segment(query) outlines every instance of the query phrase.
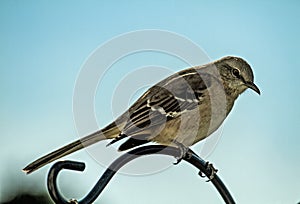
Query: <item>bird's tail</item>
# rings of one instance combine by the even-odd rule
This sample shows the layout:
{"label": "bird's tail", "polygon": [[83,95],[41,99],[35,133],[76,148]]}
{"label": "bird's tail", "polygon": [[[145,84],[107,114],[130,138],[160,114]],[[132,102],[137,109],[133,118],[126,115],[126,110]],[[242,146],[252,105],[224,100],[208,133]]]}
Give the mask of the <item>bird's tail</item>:
{"label": "bird's tail", "polygon": [[55,160],[72,153],[83,148],[93,144],[99,141],[107,139],[112,139],[116,137],[120,134],[120,130],[119,129],[115,124],[116,123],[112,123],[104,129],[91,134],[79,140],[73,142],[50,153],[38,159],[26,166],[23,170],[26,174],[32,173],[34,171]]}

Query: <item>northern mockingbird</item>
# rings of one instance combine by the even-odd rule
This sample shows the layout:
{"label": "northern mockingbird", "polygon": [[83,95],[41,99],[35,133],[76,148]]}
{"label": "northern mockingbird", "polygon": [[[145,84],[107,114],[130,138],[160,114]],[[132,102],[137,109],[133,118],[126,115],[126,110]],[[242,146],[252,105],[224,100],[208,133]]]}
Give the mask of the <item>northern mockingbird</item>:
{"label": "northern mockingbird", "polygon": [[260,94],[260,90],[254,83],[254,77],[250,65],[244,60],[238,57],[228,56],[205,65],[192,67],[178,72],[166,78],[150,88],[123,114],[110,124],[104,128],[81,139],[67,145],[38,159],[27,166],[23,169],[26,173],[30,173],[50,162],[81,149],[85,147],[105,139],[112,139],[108,145],[112,144],[120,140],[127,139],[124,143],[120,145],[119,150],[123,151],[152,141],[160,144],[176,146],[184,150],[213,133],[222,123],[231,110],[237,97],[248,88],[249,88]]}

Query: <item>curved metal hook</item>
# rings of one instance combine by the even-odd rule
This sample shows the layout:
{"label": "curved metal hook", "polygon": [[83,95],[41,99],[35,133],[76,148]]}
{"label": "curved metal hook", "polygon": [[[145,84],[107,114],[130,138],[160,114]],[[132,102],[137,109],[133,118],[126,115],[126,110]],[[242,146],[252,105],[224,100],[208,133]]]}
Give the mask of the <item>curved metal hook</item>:
{"label": "curved metal hook", "polygon": [[81,162],[71,161],[59,161],[52,166],[48,174],[48,179],[47,177],[48,182],[47,183],[48,191],[53,201],[56,203],[68,204],[74,202],[72,201],[66,201],[61,195],[58,190],[57,184],[56,182],[58,174],[62,169],[66,169],[78,171],[83,171],[85,168],[85,164]]}
{"label": "curved metal hook", "polygon": [[[79,201],[73,199],[68,201],[63,198],[59,192],[57,186],[56,182],[58,173],[63,169],[66,169],[79,171],[83,171],[85,167],[85,163],[70,161],[60,161],[54,164],[51,168],[48,174],[48,182],[47,182],[49,194],[55,203],[69,204],[71,203],[82,204],[91,203],[95,201],[114,175],[119,169],[127,163],[139,157],[144,155],[157,154],[162,154],[176,157],[178,158],[181,153],[179,148],[171,147],[160,145],[150,145],[136,148],[124,154],[115,160],[106,170],[90,192],[81,200]],[[206,162],[191,150],[189,149],[187,155],[182,159],[193,165],[200,170],[199,175],[201,176],[203,172],[209,179],[208,181],[211,181],[227,204],[233,204],[235,203],[231,195],[224,184],[221,180],[216,174],[216,170],[207,162]]]}

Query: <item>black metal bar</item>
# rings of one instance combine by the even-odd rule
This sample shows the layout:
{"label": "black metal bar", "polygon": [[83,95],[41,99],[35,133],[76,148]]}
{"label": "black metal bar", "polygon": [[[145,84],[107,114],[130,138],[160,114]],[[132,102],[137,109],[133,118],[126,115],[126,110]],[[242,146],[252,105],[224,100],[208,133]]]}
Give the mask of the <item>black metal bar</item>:
{"label": "black metal bar", "polygon": [[85,168],[85,164],[81,162],[71,161],[59,161],[52,166],[48,174],[47,183],[48,191],[52,199],[55,203],[65,204],[69,204],[70,202],[65,200],[59,192],[58,190],[57,183],[57,178],[58,174],[62,169],[66,169],[78,171],[83,171]]}
{"label": "black metal bar", "polygon": [[[139,157],[144,155],[157,154],[161,154],[173,156],[178,158],[180,156],[181,152],[179,148],[163,146],[161,145],[148,145],[150,146],[145,146],[134,149],[124,154],[115,160],[106,170],[90,192],[80,201],[74,200],[66,201],[61,195],[58,190],[56,182],[58,173],[63,169],[68,169],[72,170],[83,171],[85,167],[84,163],[69,161],[62,161],[58,162],[52,166],[49,172],[48,177],[48,190],[51,197],[55,203],[64,203],[62,204],[71,203],[85,203],[83,204],[91,203],[96,200],[106,186],[117,171],[123,166],[127,163]],[[224,184],[218,176],[214,173],[212,168],[208,168],[207,162],[206,162],[193,152],[190,149],[187,155],[183,159],[196,167],[207,176],[216,188],[221,195],[226,204],[233,204],[235,203],[231,195]],[[210,178],[213,173],[215,175],[211,178]]]}
{"label": "black metal bar", "polygon": [[[235,203],[233,198],[228,190],[225,185],[219,177],[215,174],[212,179],[209,179],[209,181],[211,181],[218,191],[222,197],[226,204],[233,204]],[[207,162],[206,162],[197,155],[193,154],[192,153],[192,157],[186,161],[190,163],[196,167],[202,172],[209,178],[212,173],[213,173],[211,169],[209,169],[205,168],[207,164]]]}

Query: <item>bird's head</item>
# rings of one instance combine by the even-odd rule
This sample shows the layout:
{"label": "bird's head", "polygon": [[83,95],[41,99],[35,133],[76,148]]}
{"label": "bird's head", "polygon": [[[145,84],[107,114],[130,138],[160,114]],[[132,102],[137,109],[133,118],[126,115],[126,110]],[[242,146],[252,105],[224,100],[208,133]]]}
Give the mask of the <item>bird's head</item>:
{"label": "bird's head", "polygon": [[250,66],[246,61],[241,58],[237,57],[228,56],[221,59],[215,62],[215,64],[222,78],[224,86],[224,88],[232,94],[236,95],[237,96],[243,92],[248,88],[253,89],[256,93],[260,94],[260,90],[259,89],[254,83],[254,79],[253,72]]}

